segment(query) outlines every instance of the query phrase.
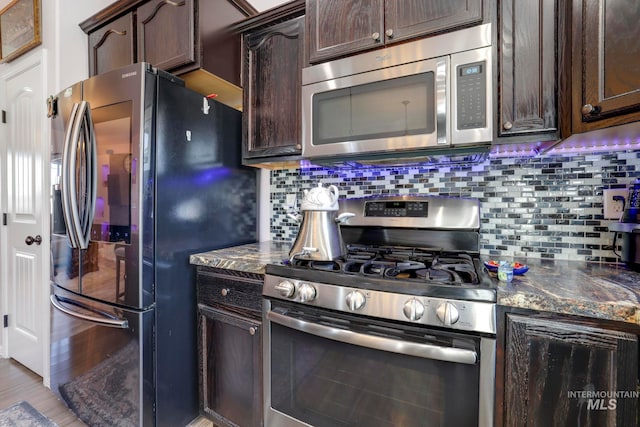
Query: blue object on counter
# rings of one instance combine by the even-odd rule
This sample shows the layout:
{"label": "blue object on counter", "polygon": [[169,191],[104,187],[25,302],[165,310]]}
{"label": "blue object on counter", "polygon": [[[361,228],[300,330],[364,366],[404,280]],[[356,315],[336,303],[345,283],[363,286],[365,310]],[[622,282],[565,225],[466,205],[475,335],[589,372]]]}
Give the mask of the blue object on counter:
{"label": "blue object on counter", "polygon": [[[529,267],[525,265],[522,265],[521,267],[513,269],[513,274],[516,275],[522,275],[526,273],[529,269]],[[485,261],[484,264],[487,269],[492,272],[498,272],[498,268],[499,266],[495,264],[494,260],[492,264],[488,261]],[[501,263],[506,263],[505,261],[501,261]]]}

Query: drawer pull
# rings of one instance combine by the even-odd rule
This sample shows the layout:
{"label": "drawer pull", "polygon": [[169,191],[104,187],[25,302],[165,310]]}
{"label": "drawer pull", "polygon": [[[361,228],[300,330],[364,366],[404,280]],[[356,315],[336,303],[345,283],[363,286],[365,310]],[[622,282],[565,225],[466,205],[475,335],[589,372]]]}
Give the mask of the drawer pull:
{"label": "drawer pull", "polygon": [[596,105],[597,106],[595,106],[591,104],[585,104],[581,109],[581,113],[586,116],[587,115],[593,115],[591,116],[598,115],[601,111],[601,107]]}
{"label": "drawer pull", "polygon": [[250,335],[254,336],[255,335],[257,330],[256,329],[255,327],[250,327],[249,330]]}
{"label": "drawer pull", "polygon": [[227,288],[223,288],[221,291],[221,295],[223,296],[227,296],[229,294],[230,290]]}

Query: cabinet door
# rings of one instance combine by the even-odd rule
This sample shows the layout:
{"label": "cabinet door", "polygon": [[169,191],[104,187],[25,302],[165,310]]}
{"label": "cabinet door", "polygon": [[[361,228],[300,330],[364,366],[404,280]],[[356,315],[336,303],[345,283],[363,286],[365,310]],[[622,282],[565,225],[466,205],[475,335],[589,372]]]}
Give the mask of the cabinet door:
{"label": "cabinet door", "polygon": [[518,0],[505,0],[501,2],[500,31],[500,74],[499,101],[500,121],[498,131],[500,136],[508,136],[518,134],[557,131],[556,66],[557,26],[556,21],[556,0],[532,0],[523,2]]}
{"label": "cabinet door", "polygon": [[459,27],[482,22],[482,0],[434,0],[430,1],[418,0],[385,0],[385,20],[384,35],[387,43],[398,41],[418,36],[448,30],[453,30]]}
{"label": "cabinet door", "polygon": [[309,62],[318,62],[399,41],[482,22],[482,0],[367,0],[355,1],[333,0],[307,0],[307,16],[309,44]]}
{"label": "cabinet door", "polygon": [[261,342],[261,323],[240,317],[224,311],[200,305],[199,316],[199,336],[201,376],[201,402],[204,412],[220,426],[230,426],[257,427],[262,425],[262,365]]}
{"label": "cabinet door", "polygon": [[[309,45],[309,62],[318,62],[322,60],[344,55],[377,46],[382,46],[384,35],[384,0],[362,0],[356,1],[334,0],[307,0],[307,14]],[[418,3],[412,0],[411,3]]]}
{"label": "cabinet door", "polygon": [[195,61],[194,36],[194,7],[193,0],[174,1],[170,0],[153,0],[137,8],[137,33],[138,57],[140,61],[148,62],[157,67],[166,70],[190,63]]}
{"label": "cabinet door", "polygon": [[[637,398],[632,397],[610,398],[606,392],[635,392],[638,378],[638,343],[635,335],[573,323],[507,315],[505,359],[505,407],[504,418],[506,426],[575,426],[588,427],[636,425]],[[586,396],[587,392],[598,393],[598,397]],[[604,397],[599,397],[601,392],[605,392]]]}
{"label": "cabinet door", "polygon": [[91,77],[117,68],[135,63],[134,46],[133,17],[133,13],[128,13],[123,16],[109,23],[89,34],[89,71]]}
{"label": "cabinet door", "polygon": [[244,98],[245,114],[243,114],[244,150],[244,158],[290,155],[301,154],[301,74],[304,58],[304,16],[275,25],[258,32],[245,35],[245,44],[247,51],[245,56]]}
{"label": "cabinet door", "polygon": [[573,63],[573,132],[579,132],[639,120],[640,116],[640,60],[640,28],[638,21],[640,14],[640,2],[633,0],[606,1],[602,0],[573,0],[573,51],[575,55]]}

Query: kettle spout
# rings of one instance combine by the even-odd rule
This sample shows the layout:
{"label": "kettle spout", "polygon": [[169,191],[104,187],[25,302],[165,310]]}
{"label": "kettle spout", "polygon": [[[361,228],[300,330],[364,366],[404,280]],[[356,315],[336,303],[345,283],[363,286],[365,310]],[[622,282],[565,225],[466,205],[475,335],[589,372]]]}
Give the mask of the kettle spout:
{"label": "kettle spout", "polygon": [[335,219],[336,223],[343,223],[350,218],[355,216],[355,213],[345,212],[336,217]]}
{"label": "kettle spout", "polygon": [[290,219],[297,224],[301,224],[300,223],[302,220],[302,215],[300,214],[287,213],[286,216]]}

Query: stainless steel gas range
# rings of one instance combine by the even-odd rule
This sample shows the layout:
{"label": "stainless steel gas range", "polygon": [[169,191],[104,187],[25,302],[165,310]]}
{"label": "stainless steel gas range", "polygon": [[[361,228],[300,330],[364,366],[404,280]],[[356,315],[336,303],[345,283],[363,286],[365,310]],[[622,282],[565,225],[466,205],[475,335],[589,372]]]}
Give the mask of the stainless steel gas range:
{"label": "stainless steel gas range", "polygon": [[478,199],[418,196],[390,196],[373,198],[347,199],[340,202],[340,211],[356,214],[340,227],[349,251],[344,256],[330,262],[293,259],[266,267],[264,317],[265,426],[475,426],[488,427],[493,425],[495,358],[495,285],[479,259],[480,208]]}

